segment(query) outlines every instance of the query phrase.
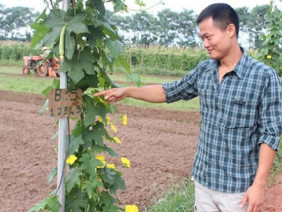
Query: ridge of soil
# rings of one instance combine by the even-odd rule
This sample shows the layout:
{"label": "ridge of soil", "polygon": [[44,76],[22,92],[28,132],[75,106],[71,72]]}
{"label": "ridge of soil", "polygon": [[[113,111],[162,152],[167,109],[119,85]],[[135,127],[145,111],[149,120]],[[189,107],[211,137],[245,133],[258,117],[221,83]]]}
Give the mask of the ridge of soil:
{"label": "ridge of soil", "polygon": [[[122,204],[135,204],[140,207],[153,204],[154,200],[159,197],[161,193],[169,188],[174,183],[182,183],[189,177],[192,166],[197,143],[200,123],[200,113],[196,111],[188,112],[131,107],[118,104],[118,114],[112,115],[111,120],[118,119],[120,115],[128,114],[128,126],[123,126],[119,121],[115,124],[119,132],[110,134],[119,137],[122,143],[113,147],[119,154],[131,160],[131,168],[122,168],[119,159],[111,158],[105,160],[115,163],[117,167],[122,173],[128,190],[117,192]],[[45,100],[41,95],[0,91],[0,162],[1,166],[0,175],[0,212],[21,211],[26,211],[32,206],[40,201],[56,188],[56,179],[48,186],[47,177],[57,164],[57,141],[50,141],[52,136],[57,130],[56,121],[47,114],[40,116],[39,112]],[[276,186],[267,189],[264,211],[282,211],[282,175],[278,175]]]}

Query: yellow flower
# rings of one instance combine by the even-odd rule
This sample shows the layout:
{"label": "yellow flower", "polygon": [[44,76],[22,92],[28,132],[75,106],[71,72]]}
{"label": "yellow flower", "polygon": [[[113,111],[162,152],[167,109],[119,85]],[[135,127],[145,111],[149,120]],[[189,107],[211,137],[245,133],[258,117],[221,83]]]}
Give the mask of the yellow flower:
{"label": "yellow flower", "polygon": [[126,205],[125,208],[125,212],[138,212],[138,207],[135,205]]}
{"label": "yellow flower", "polygon": [[[105,157],[102,155],[96,155],[95,158],[99,160],[105,165],[106,161],[105,163]],[[104,168],[104,166],[97,166],[97,168]]]}
{"label": "yellow flower", "polygon": [[127,115],[124,115],[122,118],[122,122],[125,127],[127,124]]}
{"label": "yellow flower", "polygon": [[110,118],[111,117],[107,116],[106,115],[107,125],[110,125]]}
{"label": "yellow flower", "polygon": [[116,134],[117,130],[115,126],[114,125],[114,124],[111,123],[111,128]]}
{"label": "yellow flower", "polygon": [[130,167],[130,160],[124,157],[121,157],[121,161],[124,166],[128,168]]}
{"label": "yellow flower", "polygon": [[103,163],[105,163],[105,157],[102,155],[96,155],[95,158],[99,160]]}
{"label": "yellow flower", "polygon": [[77,159],[78,158],[74,155],[70,155],[66,160],[66,163],[72,165]]}
{"label": "yellow flower", "polygon": [[271,55],[267,55],[267,59],[271,59],[273,57]]}
{"label": "yellow flower", "polygon": [[106,164],[108,168],[116,170],[115,169],[115,164]]}
{"label": "yellow flower", "polygon": [[100,116],[98,116],[98,121],[102,123],[104,123],[102,117]]}
{"label": "yellow flower", "polygon": [[119,144],[121,143],[120,139],[117,137],[113,137],[114,141]]}
{"label": "yellow flower", "polygon": [[49,107],[46,107],[46,110],[49,110]]}

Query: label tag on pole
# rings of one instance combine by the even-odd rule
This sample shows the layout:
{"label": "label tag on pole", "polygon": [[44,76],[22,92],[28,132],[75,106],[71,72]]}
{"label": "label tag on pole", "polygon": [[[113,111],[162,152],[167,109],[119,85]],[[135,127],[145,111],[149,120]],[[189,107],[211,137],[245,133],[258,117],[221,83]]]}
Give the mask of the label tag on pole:
{"label": "label tag on pole", "polygon": [[67,89],[52,89],[49,94],[49,108],[50,114],[51,116],[56,118],[71,117],[80,117],[82,106],[82,90],[79,89],[70,91],[68,93]]}

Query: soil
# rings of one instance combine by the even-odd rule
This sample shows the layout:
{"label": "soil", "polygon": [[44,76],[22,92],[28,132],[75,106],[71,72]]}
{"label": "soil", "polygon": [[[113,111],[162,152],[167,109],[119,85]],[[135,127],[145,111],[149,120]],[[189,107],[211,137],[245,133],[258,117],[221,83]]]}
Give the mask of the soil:
{"label": "soil", "polygon": [[[119,132],[111,134],[119,137],[122,143],[113,147],[122,156],[129,158],[131,162],[131,168],[123,168],[117,159],[108,159],[116,164],[118,170],[122,172],[127,187],[127,191],[119,191],[119,198],[123,204],[135,204],[141,207],[152,204],[156,198],[160,197],[161,193],[167,190],[176,182],[181,185],[190,175],[197,143],[200,121],[200,112],[186,112],[130,107],[118,104],[118,115],[111,116],[112,120],[127,113],[128,119],[128,126],[123,126],[119,121],[115,124]],[[39,112],[44,102],[44,98],[40,95],[0,91],[0,165],[0,212],[27,211],[31,206],[40,201],[56,188],[56,180],[49,185],[47,183],[47,176],[57,164],[57,140],[51,141],[51,137],[57,130],[56,121],[47,114],[41,116]],[[277,185],[268,189],[266,202],[264,206],[265,211],[282,211],[282,177],[277,180]]]}

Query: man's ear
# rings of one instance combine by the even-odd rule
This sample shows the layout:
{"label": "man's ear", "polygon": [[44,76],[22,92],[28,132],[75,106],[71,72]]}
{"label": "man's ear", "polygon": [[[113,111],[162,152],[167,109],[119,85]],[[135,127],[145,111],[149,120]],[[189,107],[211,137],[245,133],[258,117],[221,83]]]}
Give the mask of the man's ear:
{"label": "man's ear", "polygon": [[235,25],[231,23],[231,24],[228,25],[226,30],[229,36],[231,37],[235,35],[236,37],[236,29]]}

